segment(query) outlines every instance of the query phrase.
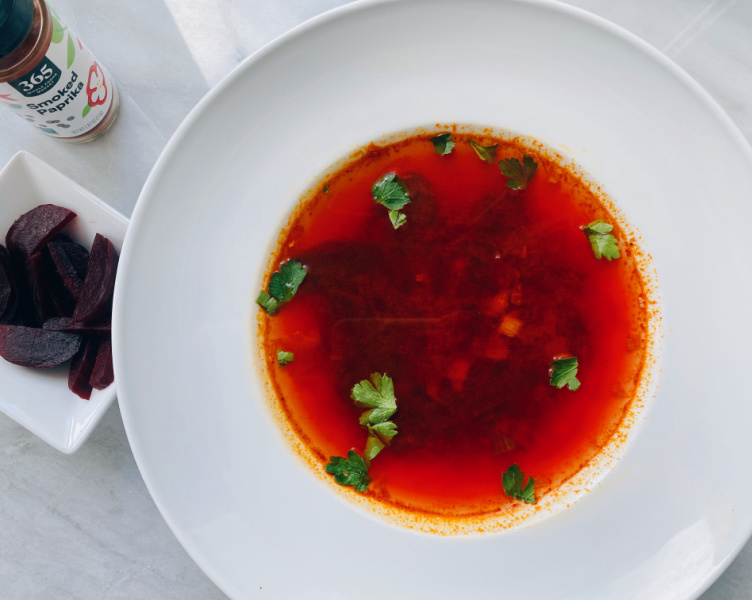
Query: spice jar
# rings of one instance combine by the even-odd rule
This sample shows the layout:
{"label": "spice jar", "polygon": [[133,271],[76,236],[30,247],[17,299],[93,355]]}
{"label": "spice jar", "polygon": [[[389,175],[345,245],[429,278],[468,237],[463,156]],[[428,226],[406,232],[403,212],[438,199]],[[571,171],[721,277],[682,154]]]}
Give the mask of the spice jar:
{"label": "spice jar", "polygon": [[68,142],[80,143],[90,141],[108,130],[118,114],[119,100],[116,85],[107,71],[102,67],[74,33],[43,0],[0,0],[0,101],[46,134]]}

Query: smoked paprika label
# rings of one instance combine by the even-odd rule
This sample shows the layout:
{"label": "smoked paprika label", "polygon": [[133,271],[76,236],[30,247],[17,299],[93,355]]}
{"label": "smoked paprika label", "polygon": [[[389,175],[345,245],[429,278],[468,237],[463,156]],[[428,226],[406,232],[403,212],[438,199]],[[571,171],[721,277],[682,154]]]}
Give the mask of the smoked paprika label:
{"label": "smoked paprika label", "polygon": [[114,85],[109,74],[97,61],[76,35],[52,12],[53,30],[51,42],[45,57],[29,72],[14,80],[0,84],[0,101],[16,111],[22,117],[49,135],[61,138],[73,138],[86,134],[105,118],[112,104],[114,95]]}

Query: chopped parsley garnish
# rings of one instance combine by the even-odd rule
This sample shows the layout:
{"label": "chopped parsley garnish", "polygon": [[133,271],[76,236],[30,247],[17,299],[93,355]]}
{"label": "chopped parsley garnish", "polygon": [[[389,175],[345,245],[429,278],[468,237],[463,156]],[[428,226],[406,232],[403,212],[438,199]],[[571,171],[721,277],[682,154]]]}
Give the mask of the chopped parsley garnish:
{"label": "chopped parsley garnish", "polygon": [[531,477],[528,478],[528,483],[523,487],[525,476],[524,472],[522,472],[516,463],[508,468],[507,472],[502,474],[502,483],[504,491],[509,497],[520,500],[525,503],[534,504],[536,503],[534,488],[534,479]]}
{"label": "chopped parsley garnish", "polygon": [[276,312],[279,306],[278,301],[272,297],[268,292],[262,291],[259,295],[256,301],[260,306],[265,309],[268,314],[272,314]]}
{"label": "chopped parsley garnish", "polygon": [[469,145],[471,146],[479,158],[485,162],[492,164],[495,158],[496,150],[498,143],[490,146],[483,146],[477,142],[473,140],[468,140]]}
{"label": "chopped parsley garnish", "polygon": [[504,175],[508,178],[507,185],[510,189],[523,190],[532,179],[537,169],[537,163],[528,155],[525,154],[521,163],[517,158],[503,159],[499,161],[499,167]]}
{"label": "chopped parsley garnish", "polygon": [[615,237],[610,233],[613,229],[613,225],[603,220],[595,220],[584,227],[583,230],[589,241],[594,254],[597,259],[604,257],[608,260],[620,258],[617,241]]}
{"label": "chopped parsley garnish", "polygon": [[397,409],[392,378],[378,373],[373,373],[370,380],[364,380],[354,386],[350,395],[357,407],[369,409],[361,413],[360,424],[367,427],[369,434],[364,455],[368,464],[391,440],[397,433],[397,426],[390,419]]}
{"label": "chopped parsley garnish", "polygon": [[352,387],[351,396],[357,407],[370,409],[361,414],[360,425],[376,425],[389,419],[397,410],[392,378],[378,373],[373,373],[370,380],[364,380]]}
{"label": "chopped parsley garnish", "polygon": [[353,387],[351,396],[357,407],[369,409],[361,414],[360,423],[368,429],[368,436],[362,458],[352,449],[348,454],[348,458],[338,457],[330,457],[330,462],[326,466],[327,472],[335,475],[335,481],[342,485],[351,485],[359,492],[365,492],[371,479],[367,472],[371,462],[389,443],[397,433],[397,425],[388,420],[397,410],[393,382],[388,376],[377,373],[372,373],[370,380],[363,380]]}
{"label": "chopped parsley garnish", "polygon": [[431,138],[430,139],[434,147],[435,154],[444,155],[450,154],[456,143],[451,138],[451,133],[443,133]]}
{"label": "chopped parsley garnish", "polygon": [[390,210],[398,210],[402,208],[410,202],[408,190],[403,182],[395,172],[390,172],[377,180],[372,187],[372,196],[375,202],[383,205]]}
{"label": "chopped parsley garnish", "polygon": [[357,454],[354,450],[349,450],[347,458],[336,456],[330,457],[330,461],[325,468],[327,472],[333,475],[336,482],[341,485],[346,486],[352,486],[357,491],[362,493],[366,492],[368,485],[372,480],[368,473],[368,467],[361,456]]}
{"label": "chopped parsley garnish", "polygon": [[370,465],[370,461],[382,451],[386,444],[378,437],[373,435],[369,435],[366,444],[364,451],[364,461]]}
{"label": "chopped parsley garnish", "polygon": [[390,421],[386,421],[373,426],[369,424],[367,427],[369,434],[364,453],[364,458],[369,463],[391,440],[398,432],[395,424]]}
{"label": "chopped parsley garnish", "polygon": [[277,352],[277,356],[278,362],[281,367],[289,364],[293,362],[294,358],[294,353],[286,351],[279,349]]}
{"label": "chopped parsley garnish", "polygon": [[273,273],[270,280],[269,287],[270,294],[279,301],[283,303],[289,302],[295,294],[300,284],[305,278],[307,271],[300,262],[293,260],[289,260],[280,266],[280,271]]}
{"label": "chopped parsley garnish", "polygon": [[326,194],[328,193],[329,187],[328,185],[325,185],[323,189],[323,193]]}
{"label": "chopped parsley garnish", "polygon": [[300,262],[293,260],[289,260],[281,264],[280,270],[272,274],[267,291],[262,291],[257,298],[256,302],[265,309],[268,314],[273,314],[284,304],[290,301],[297,291],[299,286],[305,278],[307,271]]}
{"label": "chopped parsley garnish", "polygon": [[570,391],[575,391],[580,387],[581,383],[576,377],[578,369],[578,360],[576,356],[562,359],[556,360],[549,364],[552,369],[550,380],[551,385],[560,389],[567,385]]}
{"label": "chopped parsley garnish", "polygon": [[386,421],[373,425],[367,425],[369,433],[387,441],[394,437],[397,433],[396,425],[390,421]]}
{"label": "chopped parsley garnish", "polygon": [[406,223],[407,217],[404,213],[396,210],[390,210],[388,214],[394,228],[394,229],[398,229],[398,228]]}
{"label": "chopped parsley garnish", "polygon": [[406,222],[406,216],[398,211],[410,202],[408,190],[403,181],[399,178],[395,172],[390,172],[378,179],[372,186],[372,196],[375,202],[384,206],[389,210],[389,217],[395,230]]}

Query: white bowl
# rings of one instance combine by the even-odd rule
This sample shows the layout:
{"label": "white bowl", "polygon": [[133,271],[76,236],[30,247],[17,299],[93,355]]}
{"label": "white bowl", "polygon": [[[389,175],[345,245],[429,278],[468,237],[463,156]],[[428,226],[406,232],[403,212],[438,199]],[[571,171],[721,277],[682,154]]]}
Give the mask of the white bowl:
{"label": "white bowl", "polygon": [[[102,390],[93,390],[90,400],[85,400],[68,390],[68,365],[50,369],[33,369],[15,365],[0,359],[0,410],[60,451],[69,454],[75,452],[88,437],[116,397],[115,383]],[[127,218],[69,179],[36,157],[26,152],[18,152],[0,173],[0,240],[4,241],[5,232],[18,217],[40,204],[53,203],[77,212],[77,218],[66,228],[66,232],[76,241],[90,248],[96,233],[100,233],[109,239],[120,252],[128,222]]]}
{"label": "white bowl", "polygon": [[[752,333],[752,152],[743,137],[715,103],[692,79],[654,49],[617,27],[577,9],[542,0],[405,0],[353,3],[303,25],[249,59],[200,103],[170,142],[146,184],[133,215],[116,284],[113,331],[121,410],[134,456],[154,500],[179,540],[208,575],[232,598],[347,598],[684,600],[698,596],[733,558],[752,532],[752,438],[748,380]],[[254,301],[276,236],[299,197],[324,169],[356,148],[393,131],[453,122],[495,126],[534,136],[576,162],[599,183],[640,231],[658,273],[665,334],[660,388],[632,446],[601,483],[570,508],[537,526],[498,535],[446,539],[393,527],[344,502],[296,461],[265,410],[254,360]]]}

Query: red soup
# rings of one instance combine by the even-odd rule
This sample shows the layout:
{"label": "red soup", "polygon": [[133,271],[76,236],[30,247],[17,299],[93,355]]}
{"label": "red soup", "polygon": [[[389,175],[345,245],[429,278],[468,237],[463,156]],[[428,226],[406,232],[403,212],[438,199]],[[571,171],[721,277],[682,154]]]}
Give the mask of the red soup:
{"label": "red soup", "polygon": [[[422,134],[383,146],[372,145],[324,182],[303,202],[281,235],[270,272],[292,259],[307,269],[294,297],[263,314],[261,328],[268,372],[281,410],[301,441],[324,466],[352,450],[363,458],[370,430],[359,422],[364,410],[351,399],[352,387],[377,372],[392,379],[397,409],[389,418],[398,431],[369,463],[367,489],[359,492],[388,505],[417,513],[458,517],[504,512],[522,504],[503,484],[502,477],[513,464],[534,481],[534,503],[581,470],[617,431],[633,400],[645,361],[647,326],[645,292],[633,246],[597,194],[545,150],[513,140],[452,133],[450,145]],[[620,257],[598,256],[585,229],[592,222],[608,223]],[[375,184],[386,179],[397,182],[410,201],[396,211],[376,202]],[[528,167],[519,190],[512,167]],[[277,351],[292,352],[293,361],[281,367]],[[553,372],[576,358],[576,372]]]}

